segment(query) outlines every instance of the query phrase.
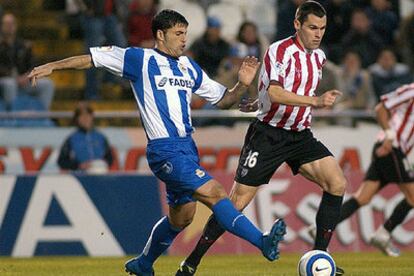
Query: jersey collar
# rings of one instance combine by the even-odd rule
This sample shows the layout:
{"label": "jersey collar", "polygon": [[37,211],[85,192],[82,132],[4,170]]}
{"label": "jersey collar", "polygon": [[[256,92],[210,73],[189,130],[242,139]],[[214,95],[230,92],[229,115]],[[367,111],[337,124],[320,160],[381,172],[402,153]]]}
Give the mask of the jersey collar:
{"label": "jersey collar", "polygon": [[175,59],[175,60],[179,60],[179,57],[175,57],[168,54],[159,50],[160,49],[154,48],[153,47],[154,51],[155,51],[159,54],[168,58]]}
{"label": "jersey collar", "polygon": [[312,54],[313,52],[313,50],[308,50],[303,47],[300,43],[296,34],[292,36],[292,40],[293,38],[294,43],[300,50],[301,51],[307,54]]}

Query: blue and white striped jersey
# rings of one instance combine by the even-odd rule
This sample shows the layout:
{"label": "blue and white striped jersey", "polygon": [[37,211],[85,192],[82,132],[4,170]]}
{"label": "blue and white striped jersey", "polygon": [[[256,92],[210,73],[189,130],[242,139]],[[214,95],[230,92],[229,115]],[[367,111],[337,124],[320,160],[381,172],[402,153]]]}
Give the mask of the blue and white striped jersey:
{"label": "blue and white striped jersey", "polygon": [[142,121],[149,140],[172,137],[187,137],[193,132],[190,107],[192,92],[215,104],[221,100],[225,93],[226,87],[209,78],[196,62],[185,56],[175,58],[155,49],[147,49],[131,47],[126,49],[113,46],[108,47],[102,47],[90,48],[93,62],[96,67],[103,67],[114,74],[130,80],[130,81],[141,116]]}

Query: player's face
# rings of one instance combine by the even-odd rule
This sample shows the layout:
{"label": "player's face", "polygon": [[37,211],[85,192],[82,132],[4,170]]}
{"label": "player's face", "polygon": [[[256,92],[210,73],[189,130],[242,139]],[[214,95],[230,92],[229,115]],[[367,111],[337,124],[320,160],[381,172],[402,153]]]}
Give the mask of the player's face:
{"label": "player's face", "polygon": [[8,36],[12,36],[16,34],[17,30],[17,26],[15,17],[11,14],[5,14],[2,19],[1,26],[1,30],[2,34]]}
{"label": "player's face", "polygon": [[85,111],[84,111],[79,115],[78,120],[78,125],[82,128],[88,130],[90,130],[93,126],[93,119],[94,121],[93,115]]}
{"label": "player's face", "polygon": [[178,57],[182,55],[185,49],[186,44],[187,40],[187,26],[182,24],[178,24],[164,32],[159,38],[159,49],[174,57]]}
{"label": "player's face", "polygon": [[306,20],[302,24],[296,19],[294,23],[300,43],[305,49],[312,50],[319,48],[320,44],[325,32],[326,28],[326,23],[327,21],[326,16],[322,17],[322,18],[312,14],[309,14]]}

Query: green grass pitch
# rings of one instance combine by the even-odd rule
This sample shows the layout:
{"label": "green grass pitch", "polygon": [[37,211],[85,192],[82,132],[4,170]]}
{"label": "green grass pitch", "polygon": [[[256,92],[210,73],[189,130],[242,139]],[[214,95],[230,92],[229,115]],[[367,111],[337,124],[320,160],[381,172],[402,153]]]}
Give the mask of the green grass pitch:
{"label": "green grass pitch", "polygon": [[[39,276],[57,276],[74,275],[79,276],[83,275],[100,276],[127,275],[123,270],[123,264],[129,258],[100,258],[78,257],[47,257],[25,258],[6,258],[2,257],[0,260],[0,276],[22,275]],[[232,275],[236,276],[241,275],[277,275],[281,276],[286,275],[297,275],[296,268],[299,257],[299,254],[282,254],[280,260],[273,262],[269,262],[259,255],[227,255],[207,256],[203,261],[196,275],[203,276],[226,275]],[[395,276],[399,275],[410,276],[414,276],[414,252],[403,252],[402,256],[398,258],[385,257],[381,253],[373,252],[371,253],[338,253],[333,255],[336,263],[343,267],[346,271],[345,275],[376,276],[382,275],[387,276]],[[155,271],[157,276],[164,275],[174,275],[177,268],[183,257],[162,256],[157,262],[155,266]]]}

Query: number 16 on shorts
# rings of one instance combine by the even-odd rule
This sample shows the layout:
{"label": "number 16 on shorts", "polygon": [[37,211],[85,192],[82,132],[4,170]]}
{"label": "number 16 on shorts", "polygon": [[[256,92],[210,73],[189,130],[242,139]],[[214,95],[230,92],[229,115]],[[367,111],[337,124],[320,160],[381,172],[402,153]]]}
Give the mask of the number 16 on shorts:
{"label": "number 16 on shorts", "polygon": [[243,165],[244,166],[248,166],[250,168],[254,168],[257,163],[257,158],[259,154],[258,152],[253,152],[250,150],[246,159]]}

